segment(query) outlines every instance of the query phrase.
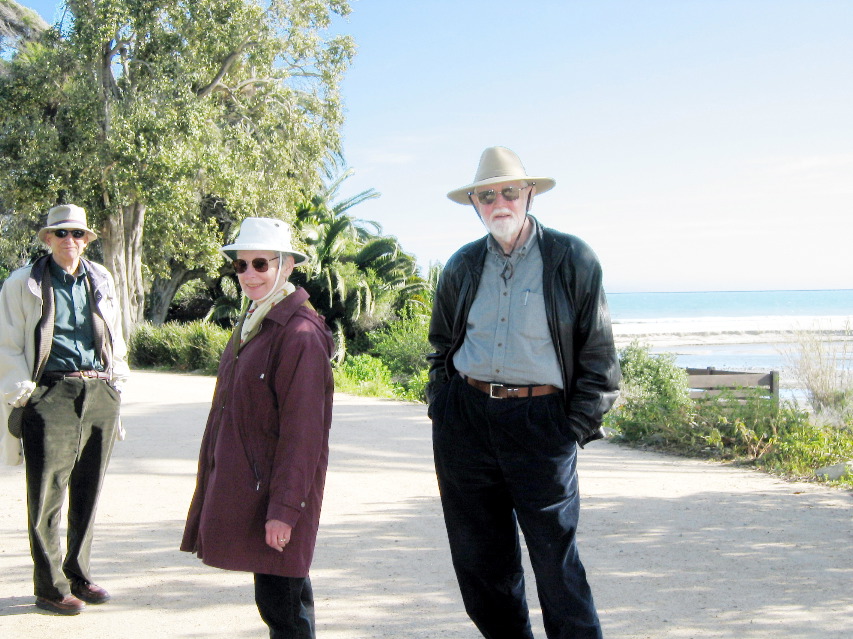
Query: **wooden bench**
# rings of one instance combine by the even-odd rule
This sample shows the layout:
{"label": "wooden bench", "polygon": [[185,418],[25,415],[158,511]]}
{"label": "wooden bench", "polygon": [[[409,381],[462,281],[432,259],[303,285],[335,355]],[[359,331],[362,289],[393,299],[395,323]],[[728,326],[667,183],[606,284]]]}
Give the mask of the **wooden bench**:
{"label": "wooden bench", "polygon": [[707,399],[725,393],[735,399],[743,401],[757,395],[777,403],[779,399],[779,371],[761,372],[755,373],[719,370],[712,367],[706,368],[686,368],[691,399]]}

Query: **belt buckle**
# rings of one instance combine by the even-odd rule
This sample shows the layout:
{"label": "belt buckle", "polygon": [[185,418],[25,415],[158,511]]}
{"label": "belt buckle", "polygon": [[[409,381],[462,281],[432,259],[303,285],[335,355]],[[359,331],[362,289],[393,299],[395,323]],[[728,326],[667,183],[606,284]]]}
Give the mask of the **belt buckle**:
{"label": "belt buckle", "polygon": [[[489,383],[489,397],[495,399],[502,399],[511,397],[514,392],[515,397],[519,397],[520,387],[511,387],[504,384],[494,383]],[[502,389],[507,393],[503,396],[497,395],[495,391]]]}

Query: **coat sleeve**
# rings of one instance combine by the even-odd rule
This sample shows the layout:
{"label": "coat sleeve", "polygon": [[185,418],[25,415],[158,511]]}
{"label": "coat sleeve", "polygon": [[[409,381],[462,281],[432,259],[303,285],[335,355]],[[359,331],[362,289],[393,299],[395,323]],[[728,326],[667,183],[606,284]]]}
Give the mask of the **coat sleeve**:
{"label": "coat sleeve", "polygon": [[576,274],[574,298],[577,306],[573,355],[574,363],[574,375],[567,412],[567,417],[581,445],[602,436],[599,431],[604,415],[617,399],[621,373],[613,336],[609,311],[603,287],[601,265],[589,249],[582,262],[583,266]]}
{"label": "coat sleeve", "polygon": [[27,363],[25,353],[27,316],[23,297],[26,293],[26,280],[18,277],[13,277],[8,279],[0,289],[0,367],[2,383],[0,390],[4,404],[14,399],[23,383],[31,382],[32,372]]}
{"label": "coat sleeve", "polygon": [[2,420],[0,436],[0,460],[7,465],[18,465],[22,462],[21,441],[8,432],[7,423],[11,408],[8,403],[16,398],[23,385],[31,384],[32,372],[27,363],[25,353],[27,316],[24,303],[26,280],[20,272],[7,279],[0,290],[0,416]]}
{"label": "coat sleeve", "polygon": [[99,271],[107,281],[107,295],[101,303],[101,310],[105,319],[109,324],[109,329],[111,337],[112,357],[112,383],[119,389],[128,381],[130,369],[127,360],[127,349],[122,330],[122,316],[113,276],[107,269],[102,267]]}
{"label": "coat sleeve", "polygon": [[278,357],[280,363],[275,374],[274,385],[278,403],[279,435],[273,462],[267,520],[275,519],[295,527],[310,497],[318,472],[325,472],[328,458],[328,432],[331,422],[331,408],[334,387],[330,362],[330,342],[318,327],[310,321],[290,323]]}
{"label": "coat sleeve", "polygon": [[455,271],[450,261],[442,272],[435,292],[428,337],[431,344],[435,350],[426,357],[429,364],[429,379],[426,390],[428,403],[431,404],[449,378],[448,365],[447,361],[453,344],[453,332],[455,308],[459,295],[458,286],[451,274]]}

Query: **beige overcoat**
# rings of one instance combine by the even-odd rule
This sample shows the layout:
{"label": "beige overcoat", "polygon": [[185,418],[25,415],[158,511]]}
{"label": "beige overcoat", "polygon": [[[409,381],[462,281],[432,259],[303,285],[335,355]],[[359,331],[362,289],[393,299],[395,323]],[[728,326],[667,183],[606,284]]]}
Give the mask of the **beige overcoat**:
{"label": "beige overcoat", "polygon": [[[8,465],[22,464],[21,442],[8,432],[7,423],[11,408],[7,402],[16,397],[22,385],[32,381],[38,355],[36,351],[36,335],[43,312],[42,278],[49,277],[48,262],[52,258],[48,255],[38,259],[32,264],[14,271],[0,289],[0,420],[0,461]],[[90,279],[93,311],[103,320],[106,328],[105,340],[111,351],[111,383],[120,387],[128,379],[127,349],[122,335],[121,318],[112,276],[104,267],[88,260],[82,260]],[[52,326],[45,327],[44,340],[52,339]]]}

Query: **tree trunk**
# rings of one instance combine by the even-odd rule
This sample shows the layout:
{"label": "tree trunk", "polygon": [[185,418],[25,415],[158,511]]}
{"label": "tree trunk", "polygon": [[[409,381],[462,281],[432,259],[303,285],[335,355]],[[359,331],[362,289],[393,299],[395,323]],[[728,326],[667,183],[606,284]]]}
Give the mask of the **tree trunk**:
{"label": "tree trunk", "polygon": [[143,230],[146,206],[138,201],[131,204],[119,207],[118,215],[108,217],[101,230],[101,237],[105,267],[111,271],[115,279],[119,305],[122,318],[122,327],[125,338],[129,337],[134,326],[143,319],[145,295],[142,273],[142,248]]}
{"label": "tree trunk", "polygon": [[171,276],[167,278],[155,278],[149,293],[146,319],[156,325],[161,325],[165,322],[171,303],[180,287],[190,281],[204,276],[204,269],[191,270],[172,260],[171,265]]}

